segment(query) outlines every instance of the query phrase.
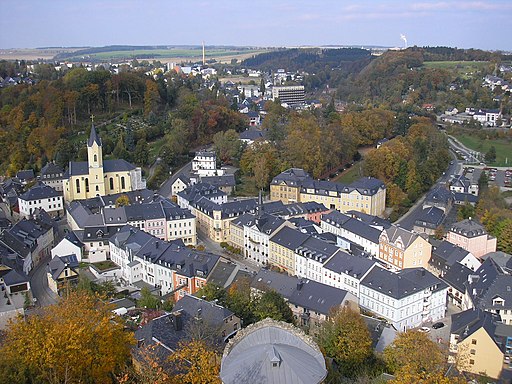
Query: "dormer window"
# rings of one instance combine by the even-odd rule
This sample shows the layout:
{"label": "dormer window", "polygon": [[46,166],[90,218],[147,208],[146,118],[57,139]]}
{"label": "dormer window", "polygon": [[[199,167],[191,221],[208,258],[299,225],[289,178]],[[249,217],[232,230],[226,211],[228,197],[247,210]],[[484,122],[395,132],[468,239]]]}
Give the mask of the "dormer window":
{"label": "dormer window", "polygon": [[504,306],[504,299],[501,298],[501,297],[497,297],[493,299],[493,306]]}

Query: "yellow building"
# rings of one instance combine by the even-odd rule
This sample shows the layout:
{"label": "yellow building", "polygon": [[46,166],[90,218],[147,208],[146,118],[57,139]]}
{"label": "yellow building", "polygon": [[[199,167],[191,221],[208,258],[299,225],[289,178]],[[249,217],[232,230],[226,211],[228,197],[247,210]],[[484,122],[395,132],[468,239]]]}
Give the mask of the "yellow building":
{"label": "yellow building", "polygon": [[500,316],[479,310],[470,309],[466,311],[452,315],[452,321],[450,343],[451,361],[456,363],[457,367],[460,371],[469,372],[474,374],[487,376],[497,380],[500,376],[505,363],[509,358],[512,347],[512,326],[500,323]]}
{"label": "yellow building", "polygon": [[309,235],[303,233],[296,229],[286,226],[284,226],[269,239],[269,251],[268,260],[269,264],[276,266],[290,274],[295,276],[295,251],[302,243],[308,239]]}
{"label": "yellow building", "polygon": [[88,160],[84,162],[70,162],[64,181],[64,198],[66,202],[70,201],[126,192],[143,189],[146,187],[145,182],[142,178],[141,169],[133,165],[122,159],[112,160],[103,160],[101,139],[97,134],[94,125],[92,125],[90,135],[87,146],[88,154]]}
{"label": "yellow building", "polygon": [[396,269],[401,269],[422,267],[427,269],[432,253],[432,245],[422,236],[393,224],[390,228],[384,229],[379,238],[379,254],[377,258],[389,266]]}
{"label": "yellow building", "polygon": [[375,216],[382,216],[385,210],[386,190],[384,183],[377,179],[369,177],[359,179],[348,185],[328,181],[314,180],[303,169],[292,168],[283,172],[274,178],[270,185],[270,198],[274,201],[282,201],[283,203],[304,202],[316,202],[322,204],[329,209],[335,209],[341,212],[356,211]]}

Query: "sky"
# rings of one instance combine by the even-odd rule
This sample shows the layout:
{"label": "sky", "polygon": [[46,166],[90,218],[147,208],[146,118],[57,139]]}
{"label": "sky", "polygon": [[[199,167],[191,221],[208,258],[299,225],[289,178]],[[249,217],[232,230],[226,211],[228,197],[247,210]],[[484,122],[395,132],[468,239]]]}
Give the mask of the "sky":
{"label": "sky", "polygon": [[0,49],[13,48],[105,46],[117,44],[136,45],[200,45],[203,40],[206,45],[226,45],[267,47],[337,45],[405,46],[400,34],[405,35],[408,45],[428,46],[443,46],[512,51],[512,0],[469,1],[455,0],[384,0],[380,1],[364,0],[211,0],[0,0]]}

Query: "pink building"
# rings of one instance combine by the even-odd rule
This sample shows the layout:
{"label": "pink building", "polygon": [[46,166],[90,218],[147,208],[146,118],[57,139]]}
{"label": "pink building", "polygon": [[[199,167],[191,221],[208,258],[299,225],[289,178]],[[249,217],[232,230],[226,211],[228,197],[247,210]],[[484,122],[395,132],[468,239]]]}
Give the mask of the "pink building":
{"label": "pink building", "polygon": [[480,258],[487,253],[496,251],[497,240],[495,237],[488,235],[483,226],[470,218],[453,224],[447,235],[447,241],[459,246],[464,249],[472,253],[475,257]]}

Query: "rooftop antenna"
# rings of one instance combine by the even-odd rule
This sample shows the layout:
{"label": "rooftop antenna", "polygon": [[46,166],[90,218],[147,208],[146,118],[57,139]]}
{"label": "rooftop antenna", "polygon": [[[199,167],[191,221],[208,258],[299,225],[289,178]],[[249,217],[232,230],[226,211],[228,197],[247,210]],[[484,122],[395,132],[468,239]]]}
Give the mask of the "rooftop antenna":
{"label": "rooftop antenna", "polygon": [[202,45],[202,52],[203,66],[207,65],[206,64],[205,59],[205,45],[203,40]]}
{"label": "rooftop antenna", "polygon": [[405,35],[403,34],[401,34],[400,37],[400,39],[404,41],[404,49],[407,49],[407,39]]}

